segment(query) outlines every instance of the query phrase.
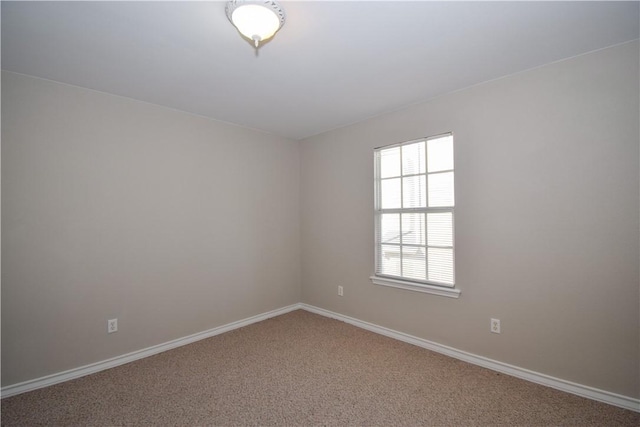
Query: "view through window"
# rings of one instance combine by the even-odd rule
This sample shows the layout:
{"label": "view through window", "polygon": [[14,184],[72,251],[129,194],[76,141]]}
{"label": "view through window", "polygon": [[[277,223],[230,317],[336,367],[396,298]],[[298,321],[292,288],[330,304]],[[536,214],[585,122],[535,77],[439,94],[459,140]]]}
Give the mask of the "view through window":
{"label": "view through window", "polygon": [[375,173],[376,275],[420,283],[454,287],[454,174],[453,137],[451,133],[375,149]]}

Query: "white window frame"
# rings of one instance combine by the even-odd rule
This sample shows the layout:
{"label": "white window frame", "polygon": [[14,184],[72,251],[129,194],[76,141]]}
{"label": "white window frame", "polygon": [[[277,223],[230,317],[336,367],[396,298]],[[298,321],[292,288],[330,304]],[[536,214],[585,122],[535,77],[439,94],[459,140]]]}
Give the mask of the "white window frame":
{"label": "white window frame", "polygon": [[[461,294],[460,290],[455,288],[455,206],[447,207],[406,208],[386,209],[381,209],[380,164],[377,153],[383,150],[412,144],[423,141],[425,142],[425,157],[427,152],[426,146],[428,141],[446,136],[453,136],[452,132],[432,136],[376,148],[374,152],[374,167],[375,197],[374,216],[375,226],[374,230],[375,246],[375,274],[369,278],[374,284],[419,292],[454,298],[458,298]],[[378,263],[380,258],[379,250],[382,243],[379,241],[378,230],[380,230],[380,222],[383,213],[405,213],[408,212],[451,212],[453,219],[453,268],[454,280],[452,284],[417,280],[399,276],[384,275],[377,273],[379,269]],[[449,171],[454,172],[454,189],[455,187],[455,162],[454,168]],[[426,172],[427,186],[429,175],[428,170]],[[439,171],[435,173],[449,172],[447,171]]]}

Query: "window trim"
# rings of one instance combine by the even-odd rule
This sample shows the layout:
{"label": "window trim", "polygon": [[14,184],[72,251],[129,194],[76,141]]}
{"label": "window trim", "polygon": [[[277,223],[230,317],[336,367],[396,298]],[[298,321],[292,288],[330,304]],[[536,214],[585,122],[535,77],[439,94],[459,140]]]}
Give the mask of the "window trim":
{"label": "window trim", "polygon": [[419,282],[413,282],[402,279],[394,279],[387,277],[374,275],[369,278],[374,284],[424,293],[432,294],[452,298],[459,298],[461,291],[453,287],[439,285],[435,285]]}
{"label": "window trim", "polygon": [[[374,148],[374,236],[375,242],[374,249],[374,274],[369,278],[374,284],[453,298],[459,298],[461,291],[455,287],[455,242],[452,247],[453,257],[453,267],[454,281],[452,284],[433,281],[414,280],[404,277],[386,275],[377,273],[378,269],[379,255],[380,245],[377,234],[379,226],[378,222],[383,210],[380,206],[381,201],[380,186],[382,179],[380,176],[380,164],[377,153],[384,150],[424,141],[426,151],[426,145],[429,140],[435,139],[447,136],[453,137],[453,132],[446,132],[440,134]],[[453,219],[453,235],[455,240],[455,198],[453,206],[417,208],[408,208],[386,209],[384,213],[394,213],[390,211],[405,212],[415,210],[420,212],[435,211],[441,210],[442,211],[451,212]],[[453,172],[455,181],[455,166],[452,170],[438,171],[434,173]],[[429,173],[425,171],[425,175],[428,181]]]}

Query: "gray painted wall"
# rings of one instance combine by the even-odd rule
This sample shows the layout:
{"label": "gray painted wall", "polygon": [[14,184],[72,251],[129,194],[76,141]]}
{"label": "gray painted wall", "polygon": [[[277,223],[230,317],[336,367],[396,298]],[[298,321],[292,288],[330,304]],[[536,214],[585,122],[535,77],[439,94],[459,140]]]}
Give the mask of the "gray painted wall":
{"label": "gray painted wall", "polygon": [[[302,294],[304,302],[442,344],[549,375],[628,396],[640,397],[639,192],[639,95],[638,42],[634,42],[585,55],[460,91],[410,108],[308,139],[302,142]],[[456,172],[456,258],[457,286],[463,293],[458,300],[373,285],[368,278],[374,272],[373,207],[373,148],[450,131],[454,132]],[[489,333],[489,318],[501,318],[502,334]],[[344,285],[344,298],[337,295],[337,285]]]}
{"label": "gray painted wall", "polygon": [[[2,385],[9,385],[103,360],[279,308],[300,301],[299,168],[299,143],[136,101],[10,73],[2,73]],[[106,320],[119,318],[119,332],[107,335]]]}
{"label": "gray painted wall", "polygon": [[[131,352],[300,301],[531,370],[632,397],[640,397],[639,100],[637,41],[490,82],[298,143],[149,104],[10,73],[2,74],[2,385],[9,385]],[[453,130],[456,144],[456,247],[458,300],[373,285],[368,278],[373,272],[373,147]],[[489,317],[502,319],[502,335],[489,334]],[[106,335],[106,318],[118,317],[120,332]],[[345,286],[345,297],[337,297],[337,285]]]}

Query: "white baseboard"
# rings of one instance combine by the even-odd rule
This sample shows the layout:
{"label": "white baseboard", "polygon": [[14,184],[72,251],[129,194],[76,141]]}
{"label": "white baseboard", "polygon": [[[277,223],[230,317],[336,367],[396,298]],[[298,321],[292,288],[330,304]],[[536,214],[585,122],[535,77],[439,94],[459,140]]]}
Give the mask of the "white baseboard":
{"label": "white baseboard", "polygon": [[306,304],[300,304],[300,308],[313,313],[345,322],[366,330],[427,349],[476,365],[502,373],[559,390],[640,413],[640,400],[564,380],[473,354],[410,335],[337,313]]}
{"label": "white baseboard", "polygon": [[234,322],[181,338],[116,357],[51,375],[4,387],[0,391],[0,396],[4,398],[31,391],[92,374],[144,358],[169,350],[211,337],[277,316],[302,308],[299,304],[294,304],[289,306]]}
{"label": "white baseboard", "polygon": [[640,412],[640,400],[567,381],[473,354],[350,317],[303,303],[299,303],[224,325],[202,332],[99,362],[62,372],[4,387],[0,391],[1,398],[8,397],[82,377],[166,351],[255,323],[299,309],[304,310],[341,321],[369,331],[408,343],[499,372],[573,394],[634,411]]}

